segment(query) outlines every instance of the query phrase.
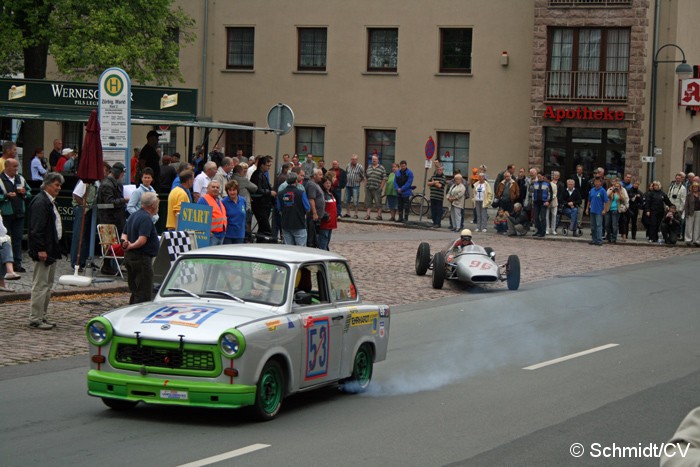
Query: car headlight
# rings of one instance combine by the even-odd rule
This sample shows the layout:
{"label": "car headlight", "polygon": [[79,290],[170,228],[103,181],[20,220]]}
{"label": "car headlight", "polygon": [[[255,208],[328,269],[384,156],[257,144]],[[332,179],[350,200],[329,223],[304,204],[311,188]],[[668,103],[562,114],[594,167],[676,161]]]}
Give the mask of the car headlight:
{"label": "car headlight", "polygon": [[90,320],[86,326],[86,334],[89,342],[94,345],[98,346],[102,346],[108,343],[113,338],[113,329],[111,323],[105,317],[98,317]]}
{"label": "car headlight", "polygon": [[240,357],[243,353],[246,345],[244,336],[238,329],[231,329],[223,333],[219,339],[219,346],[222,353],[226,358],[232,359]]}

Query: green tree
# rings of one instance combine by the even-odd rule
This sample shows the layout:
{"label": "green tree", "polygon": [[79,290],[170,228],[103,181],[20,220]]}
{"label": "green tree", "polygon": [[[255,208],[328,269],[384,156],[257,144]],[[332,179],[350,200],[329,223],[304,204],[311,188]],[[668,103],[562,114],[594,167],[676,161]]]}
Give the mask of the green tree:
{"label": "green tree", "polygon": [[179,67],[179,48],[194,41],[194,21],[185,14],[181,7],[173,5],[173,0],[114,0],[107,2],[100,0],[3,0],[0,21],[0,73],[5,75],[23,72],[26,78],[45,79],[48,53],[55,60],[59,73],[69,79],[80,80],[95,80],[104,69],[115,66],[122,68],[128,73],[133,81],[142,84],[148,82],[160,85],[169,85],[183,79]]}
{"label": "green tree", "polygon": [[[176,81],[183,81],[179,66],[179,48],[195,41],[194,22],[179,6],[173,6],[174,0],[112,0],[108,2],[101,0],[3,0],[0,9],[0,75],[5,76],[23,73],[25,78],[46,79],[48,54],[56,61],[59,74],[68,80],[96,81],[104,69],[117,66],[124,69],[135,83],[151,83],[159,85],[169,85]],[[24,149],[43,145],[43,121],[26,121],[24,127]],[[29,157],[24,157],[25,173],[28,169]]]}

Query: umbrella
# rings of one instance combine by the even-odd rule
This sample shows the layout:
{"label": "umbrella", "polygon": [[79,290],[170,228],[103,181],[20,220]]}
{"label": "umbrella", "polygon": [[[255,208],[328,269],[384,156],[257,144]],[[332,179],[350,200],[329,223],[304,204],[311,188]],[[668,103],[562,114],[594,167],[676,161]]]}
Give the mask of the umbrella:
{"label": "umbrella", "polygon": [[[78,165],[77,175],[87,186],[103,178],[103,154],[100,135],[100,125],[98,119],[96,110],[92,110],[87,124],[85,128],[86,132],[82,149]],[[79,275],[78,271],[83,238],[85,220],[85,216],[89,187],[86,187],[86,192],[83,198],[83,206],[78,249],[74,275],[64,275],[59,278],[59,283],[68,285],[85,286],[91,284],[92,279],[88,277],[84,277]]]}

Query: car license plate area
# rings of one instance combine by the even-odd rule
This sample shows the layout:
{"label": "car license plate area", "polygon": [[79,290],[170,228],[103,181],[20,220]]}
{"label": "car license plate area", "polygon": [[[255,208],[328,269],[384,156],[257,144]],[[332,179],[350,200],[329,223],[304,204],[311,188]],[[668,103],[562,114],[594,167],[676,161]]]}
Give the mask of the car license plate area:
{"label": "car license plate area", "polygon": [[170,400],[184,400],[182,401],[188,400],[188,393],[187,391],[168,389],[160,389],[160,398]]}

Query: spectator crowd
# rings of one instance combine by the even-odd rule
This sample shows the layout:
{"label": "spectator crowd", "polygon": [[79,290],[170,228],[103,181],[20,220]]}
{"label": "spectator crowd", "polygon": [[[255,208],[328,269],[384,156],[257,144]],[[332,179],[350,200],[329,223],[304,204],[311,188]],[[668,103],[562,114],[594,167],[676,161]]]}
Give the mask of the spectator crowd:
{"label": "spectator crowd", "polygon": [[[297,155],[284,154],[280,166],[275,168],[271,156],[246,157],[240,149],[234,157],[225,156],[217,144],[208,155],[202,146],[183,162],[179,154],[160,156],[157,132],[150,130],[143,148],[135,148],[130,163],[130,183],[137,187],[128,197],[123,194],[126,168],[123,163],[104,164],[104,179],[93,185],[79,181],[73,192],[74,224],[70,251],[71,265],[82,271],[88,256],[89,230],[80,240],[81,222],[89,225],[95,210],[98,224],[115,224],[121,242],[134,302],[150,299],[150,289],[142,284],[152,282],[152,271],[146,266],[157,252],[155,224],[158,220],[158,194],[167,195],[166,230],[176,230],[183,201],[212,207],[211,245],[258,241],[330,249],[332,234],[342,218],[383,220],[387,211],[391,222],[407,222],[415,187],[414,175],[403,159],[387,170],[377,154],[371,155],[366,169],[356,153],[344,167],[335,159],[327,169],[323,160],[306,153],[303,163]],[[541,237],[557,235],[562,226],[574,236],[580,236],[584,216],[589,216],[592,244],[615,243],[637,238],[639,221],[644,228],[649,242],[700,246],[700,177],[679,172],[666,190],[655,180],[644,192],[630,174],[609,177],[601,167],[588,176],[580,164],[570,178],[562,181],[559,171],[545,174],[537,168],[515,170],[513,163],[497,174],[492,184],[484,164],[465,175],[455,169],[449,178],[439,161],[427,181],[431,227],[440,228],[447,213],[450,231],[461,231],[471,207],[476,232],[488,232],[491,223],[496,234]],[[35,150],[31,163],[31,180],[43,183],[37,194],[18,171],[15,143],[4,143],[0,171],[0,291],[8,291],[5,281],[16,279],[27,270],[22,267],[21,242],[26,215],[30,218],[29,251],[33,259],[46,267],[35,280],[37,289],[29,325],[42,329],[53,328],[44,315],[52,278],[51,264],[61,257],[54,245],[35,244],[63,237],[60,217],[51,210],[64,176],[76,173],[80,160],[77,153],[57,139],[47,161],[42,148]],[[40,224],[29,214],[29,203],[38,195],[44,218]],[[106,262],[102,274],[117,274],[119,265]],[[360,195],[364,193],[364,204],[360,210]],[[490,223],[489,210],[497,212]]]}

